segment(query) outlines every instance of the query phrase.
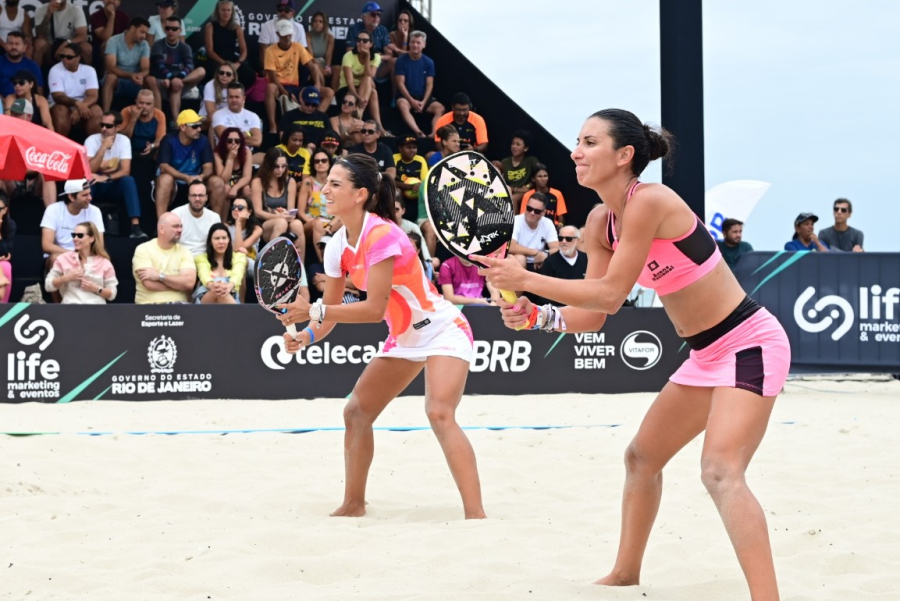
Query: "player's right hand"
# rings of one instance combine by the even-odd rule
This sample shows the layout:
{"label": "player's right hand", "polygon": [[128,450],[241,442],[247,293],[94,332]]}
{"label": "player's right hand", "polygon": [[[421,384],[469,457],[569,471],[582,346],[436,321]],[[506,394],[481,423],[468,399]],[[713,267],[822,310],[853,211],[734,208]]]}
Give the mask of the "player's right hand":
{"label": "player's right hand", "polygon": [[301,332],[295,340],[290,334],[286,333],[283,334],[285,351],[290,354],[294,354],[304,347],[308,345],[309,340],[307,332]]}
{"label": "player's right hand", "polygon": [[496,301],[501,310],[501,314],[505,326],[511,329],[517,330],[524,327],[528,317],[531,313],[533,309],[533,305],[527,297],[522,296],[513,304],[507,302],[500,297]]}

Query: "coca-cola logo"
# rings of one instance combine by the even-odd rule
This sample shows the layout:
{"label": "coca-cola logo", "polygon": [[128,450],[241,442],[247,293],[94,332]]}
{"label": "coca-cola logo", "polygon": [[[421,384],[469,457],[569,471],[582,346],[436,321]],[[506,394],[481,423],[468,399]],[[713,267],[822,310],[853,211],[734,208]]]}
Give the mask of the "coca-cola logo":
{"label": "coca-cola logo", "polygon": [[51,153],[42,152],[37,150],[32,146],[27,149],[25,153],[25,161],[28,166],[34,168],[40,168],[49,171],[53,171],[65,175],[69,174],[69,163],[73,156],[60,151],[54,151]]}

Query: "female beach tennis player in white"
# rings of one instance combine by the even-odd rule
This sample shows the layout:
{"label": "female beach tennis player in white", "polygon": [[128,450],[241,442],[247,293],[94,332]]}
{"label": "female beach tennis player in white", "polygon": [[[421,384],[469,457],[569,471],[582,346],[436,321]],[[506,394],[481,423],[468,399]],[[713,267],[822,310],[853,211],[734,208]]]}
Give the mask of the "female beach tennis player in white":
{"label": "female beach tennis player in white", "polygon": [[[321,194],[326,198],[329,214],[339,216],[344,224],[326,245],[324,260],[327,280],[323,298],[312,305],[302,298],[281,307],[287,311],[277,318],[287,325],[310,320],[295,340],[285,334],[285,348],[291,353],[322,340],[337,323],[368,323],[386,321],[390,332],[384,347],[367,366],[355,386],[344,411],[345,433],[345,493],[343,503],[332,516],[364,516],[367,477],[374,453],[373,423],[389,402],[402,392],[424,367],[426,384],[425,410],[462,497],[465,518],[485,518],[475,456],[471,444],[456,421],[455,412],[463,393],[473,350],[471,326],[457,308],[442,297],[427,278],[412,243],[394,220],[394,183],[390,177],[382,177],[374,160],[363,154],[350,154],[333,165]],[[357,289],[367,291],[366,301],[341,305],[345,278],[348,274]]]}

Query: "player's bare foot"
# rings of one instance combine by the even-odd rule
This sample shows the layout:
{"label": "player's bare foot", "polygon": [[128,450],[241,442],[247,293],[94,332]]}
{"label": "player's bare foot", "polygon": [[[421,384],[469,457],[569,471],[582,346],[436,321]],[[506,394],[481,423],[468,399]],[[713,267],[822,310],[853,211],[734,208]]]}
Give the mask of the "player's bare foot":
{"label": "player's bare foot", "polygon": [[471,512],[466,512],[465,519],[486,519],[486,513],[482,510]]}
{"label": "player's bare foot", "polygon": [[329,515],[333,517],[361,517],[366,514],[365,503],[346,502]]}
{"label": "player's bare foot", "polygon": [[610,574],[594,582],[594,584],[609,586],[630,586],[639,584],[639,577],[629,577],[611,572]]}

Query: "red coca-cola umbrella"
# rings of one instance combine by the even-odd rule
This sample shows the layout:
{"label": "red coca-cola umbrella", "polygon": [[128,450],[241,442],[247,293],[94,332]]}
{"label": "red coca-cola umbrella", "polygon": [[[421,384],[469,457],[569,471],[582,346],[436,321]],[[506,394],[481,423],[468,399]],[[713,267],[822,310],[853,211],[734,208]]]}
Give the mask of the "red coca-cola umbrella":
{"label": "red coca-cola umbrella", "polygon": [[23,181],[28,170],[42,174],[48,180],[55,181],[75,179],[92,179],[91,171],[84,147],[69,139],[30,122],[9,116],[0,115],[0,180]]}

